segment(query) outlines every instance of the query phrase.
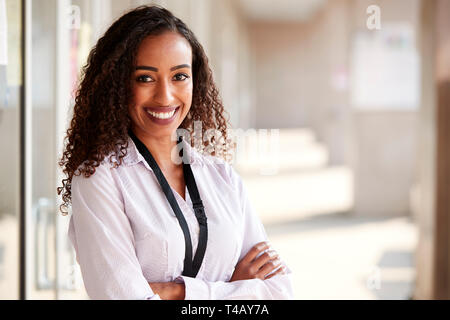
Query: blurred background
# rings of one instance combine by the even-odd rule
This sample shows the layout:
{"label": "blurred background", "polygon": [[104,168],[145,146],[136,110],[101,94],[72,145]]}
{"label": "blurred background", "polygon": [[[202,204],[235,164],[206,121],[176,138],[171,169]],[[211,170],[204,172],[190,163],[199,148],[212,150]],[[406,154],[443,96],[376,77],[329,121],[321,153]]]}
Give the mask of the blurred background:
{"label": "blurred background", "polygon": [[68,217],[57,214],[58,200],[55,189],[60,185],[61,174],[57,167],[78,76],[91,48],[112,22],[128,10],[142,4],[161,4],[188,24],[205,48],[226,108],[242,143],[234,167],[241,174],[255,209],[263,221],[272,244],[293,272],[295,299],[450,299],[450,109],[450,0],[175,0],[159,1],[111,0],[0,0],[0,149],[2,153],[0,172],[0,299],[86,299],[80,272],[67,236]]}

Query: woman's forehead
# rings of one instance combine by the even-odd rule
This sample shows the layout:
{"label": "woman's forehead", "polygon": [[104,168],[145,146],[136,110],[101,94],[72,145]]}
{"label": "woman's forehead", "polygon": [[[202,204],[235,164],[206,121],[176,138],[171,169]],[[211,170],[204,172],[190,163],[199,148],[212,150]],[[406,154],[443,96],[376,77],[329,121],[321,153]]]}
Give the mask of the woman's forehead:
{"label": "woman's forehead", "polygon": [[173,32],[167,32],[160,35],[146,37],[141,43],[138,49],[137,56],[137,65],[144,65],[150,63],[154,64],[159,62],[163,65],[168,64],[191,64],[192,52],[189,42],[182,36]]}

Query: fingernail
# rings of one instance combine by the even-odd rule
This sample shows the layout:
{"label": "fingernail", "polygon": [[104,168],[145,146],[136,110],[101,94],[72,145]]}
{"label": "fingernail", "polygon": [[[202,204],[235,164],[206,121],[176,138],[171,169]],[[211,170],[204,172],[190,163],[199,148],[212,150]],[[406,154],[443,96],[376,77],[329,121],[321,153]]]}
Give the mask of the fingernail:
{"label": "fingernail", "polygon": [[265,242],[260,243],[257,247],[259,251],[260,250],[264,249],[267,245],[267,243]]}

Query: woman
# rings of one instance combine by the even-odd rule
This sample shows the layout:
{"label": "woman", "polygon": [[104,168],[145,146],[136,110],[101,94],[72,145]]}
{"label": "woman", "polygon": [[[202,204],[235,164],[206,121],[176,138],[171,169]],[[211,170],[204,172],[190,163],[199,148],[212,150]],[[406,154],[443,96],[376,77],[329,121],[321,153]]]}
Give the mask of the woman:
{"label": "woman", "polygon": [[[69,237],[75,249],[88,295],[93,299],[292,299],[290,271],[280,260],[276,252],[270,248],[263,226],[253,211],[240,177],[224,159],[230,148],[226,138],[227,122],[224,116],[225,111],[213,81],[207,58],[202,47],[185,24],[165,9],[157,6],[142,6],[125,14],[110,27],[91,52],[76,97],[73,118],[67,133],[65,149],[60,163],[66,176],[58,192],[63,198],[62,212],[72,204]],[[201,121],[202,133],[212,129],[222,133],[226,143],[210,155],[203,154],[186,142],[193,135],[193,121]],[[190,133],[185,139],[177,139],[180,130]],[[207,141],[202,147],[218,145],[218,141]],[[181,152],[183,164],[173,155]]]}

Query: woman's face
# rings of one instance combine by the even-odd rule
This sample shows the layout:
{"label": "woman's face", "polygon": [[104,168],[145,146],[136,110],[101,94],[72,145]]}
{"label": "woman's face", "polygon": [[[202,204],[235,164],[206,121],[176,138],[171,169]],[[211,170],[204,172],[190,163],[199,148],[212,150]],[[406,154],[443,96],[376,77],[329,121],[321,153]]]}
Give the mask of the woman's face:
{"label": "woman's face", "polygon": [[179,126],[186,116],[191,106],[193,89],[192,74],[192,52],[189,42],[179,34],[172,32],[166,32],[157,36],[150,36],[144,39],[138,48],[137,57],[137,66],[132,77],[133,100],[128,109],[132,122],[133,130],[137,135],[150,136],[158,138],[171,135]]}

